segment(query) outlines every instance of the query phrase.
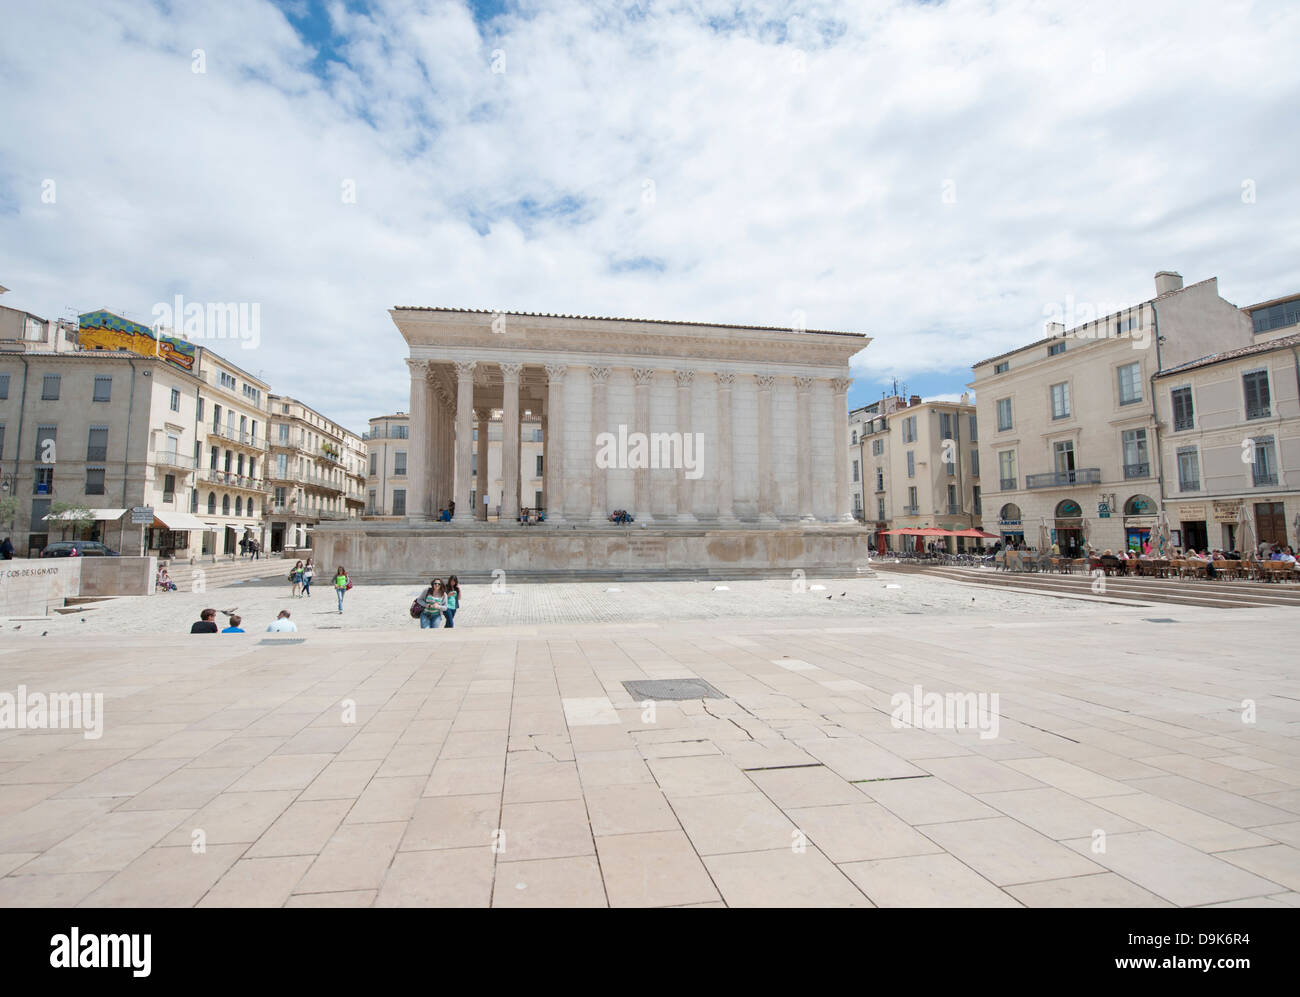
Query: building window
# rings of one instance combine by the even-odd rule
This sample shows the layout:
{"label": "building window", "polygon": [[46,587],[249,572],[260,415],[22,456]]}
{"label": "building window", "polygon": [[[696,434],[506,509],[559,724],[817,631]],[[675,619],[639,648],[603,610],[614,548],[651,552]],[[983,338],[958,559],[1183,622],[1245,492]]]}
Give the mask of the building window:
{"label": "building window", "polygon": [[396,451],[394,458],[394,476],[405,476],[407,472],[407,451]]}
{"label": "building window", "polygon": [[1065,382],[1051,385],[1050,391],[1052,414],[1052,419],[1060,419],[1070,417],[1069,383]]}
{"label": "building window", "polygon": [[1009,370],[1009,362],[1007,361],[994,364],[994,375],[1005,373]]}
{"label": "building window", "polygon": [[979,464],[979,454],[978,450],[971,450],[969,456],[969,462],[970,472],[973,477],[980,477]]}
{"label": "building window", "polygon": [[1257,310],[1251,313],[1255,334],[1300,323],[1300,298]]}
{"label": "building window", "polygon": [[1125,479],[1150,477],[1150,469],[1147,433],[1145,427],[1122,432],[1122,440],[1124,475]]}
{"label": "building window", "polygon": [[172,473],[164,475],[163,498],[165,502],[169,502],[174,501],[175,495],[175,477]]}
{"label": "building window", "polygon": [[1174,432],[1194,429],[1194,410],[1191,386],[1186,386],[1171,390],[1171,403],[1173,412]]}
{"label": "building window", "polygon": [[395,489],[393,492],[393,507],[392,514],[395,516],[404,516],[406,513],[406,491],[403,489]]}
{"label": "building window", "polygon": [[5,425],[0,424],[0,460],[3,460],[4,450]]}
{"label": "building window", "polygon": [[972,490],[973,504],[973,513],[978,516],[982,515],[982,511],[981,490],[980,486],[973,486]]}
{"label": "building window", "polygon": [[915,468],[914,451],[906,451],[907,476],[910,478],[915,477]]}
{"label": "building window", "polygon": [[858,441],[858,434],[857,430],[853,430],[851,438],[851,445],[857,445]]}
{"label": "building window", "polygon": [[1199,464],[1198,450],[1194,447],[1180,448],[1176,451],[1180,491],[1196,491],[1200,489]]}
{"label": "building window", "polygon": [[860,475],[859,462],[855,459],[852,463],[852,481],[855,483],[860,480]]}
{"label": "building window", "polygon": [[233,392],[236,387],[236,378],[233,376],[223,371],[219,373],[219,382],[221,386],[227,388]]}
{"label": "building window", "polygon": [[1072,440],[1056,441],[1053,446],[1054,451],[1055,467],[1057,474],[1063,476],[1063,480],[1070,483],[1074,483],[1075,460],[1074,445]]}
{"label": "building window", "polygon": [[1267,370],[1261,370],[1247,373],[1243,375],[1243,385],[1245,397],[1246,418],[1250,420],[1270,417],[1271,411],[1271,401]]}
{"label": "building window", "polygon": [[54,468],[50,466],[34,468],[33,494],[41,495],[48,495],[52,494],[52,487],[53,483],[52,478]]}
{"label": "building window", "polygon": [[999,452],[1000,489],[1004,491],[1015,490],[1017,486],[1017,480],[1015,450]]}
{"label": "building window", "polygon": [[955,484],[949,484],[947,492],[948,500],[948,514],[953,515],[959,513],[960,509],[957,496],[957,488]]}
{"label": "building window", "polygon": [[60,396],[61,378],[61,374],[46,374],[43,376],[42,397],[43,400],[58,400]]}
{"label": "building window", "polygon": [[968,429],[969,437],[968,435],[969,442],[973,443],[978,442],[978,434],[977,419],[976,415],[972,414],[968,417],[969,423]]}
{"label": "building window", "polygon": [[243,513],[243,503],[242,496],[237,496],[235,503],[235,517],[242,517]]}
{"label": "building window", "polygon": [[227,494],[222,496],[222,516],[229,516],[231,511],[231,505],[230,496]]}
{"label": "building window", "polygon": [[883,470],[880,466],[875,469],[876,486],[875,487],[876,492],[884,492]]}
{"label": "building window", "polygon": [[996,401],[997,419],[997,425],[998,431],[1006,431],[1012,429],[1013,424],[1012,417],[1012,404],[1010,398],[1003,398]]}
{"label": "building window", "polygon": [[1063,354],[1066,350],[1066,345],[1064,341],[1049,344],[1048,357]]}
{"label": "building window", "polygon": [[207,511],[209,515],[215,515],[216,511],[216,500],[215,493],[210,492],[207,501]]}
{"label": "building window", "polygon": [[398,425],[393,427],[392,428],[392,437],[398,439],[409,439],[409,427],[405,425]]}
{"label": "building window", "polygon": [[85,495],[101,495],[105,493],[105,468],[87,468],[86,472]]}
{"label": "building window", "polygon": [[885,521],[885,502],[883,498],[878,498],[877,503],[878,521]]}
{"label": "building window", "polygon": [[872,441],[872,456],[880,456],[883,452],[883,439],[876,439]]}
{"label": "building window", "polygon": [[196,398],[196,421],[202,423],[204,417],[205,405],[205,401],[202,397]]}
{"label": "building window", "polygon": [[918,492],[916,486],[909,486],[908,491],[908,505],[905,511],[906,515],[917,515],[919,511]]}
{"label": "building window", "polygon": [[940,415],[940,439],[945,440],[954,439],[953,426],[953,417],[951,413],[943,412]]}
{"label": "building window", "polygon": [[377,475],[377,464],[378,452],[371,452],[369,456],[370,460],[369,469],[369,474],[373,476]]}
{"label": "building window", "polygon": [[107,457],[108,426],[94,426],[89,429],[86,459],[89,462],[106,461]]}
{"label": "building window", "polygon": [[1141,369],[1138,361],[1118,368],[1117,372],[1120,406],[1142,402],[1141,375]]}
{"label": "building window", "polygon": [[34,461],[39,464],[53,464],[56,460],[57,427],[50,425],[39,425],[37,429]]}
{"label": "building window", "polygon": [[911,416],[903,419],[902,430],[902,439],[904,443],[911,443],[916,441],[917,435],[917,431],[916,416]]}
{"label": "building window", "polygon": [[539,478],[543,476],[543,455],[536,455],[536,466],[535,477]]}
{"label": "building window", "polygon": [[107,402],[111,401],[111,395],[112,377],[108,375],[96,375],[94,378],[93,393],[93,402]]}
{"label": "building window", "polygon": [[0,400],[8,399],[9,395],[9,387],[10,375],[7,373],[0,373]]}
{"label": "building window", "polygon": [[1274,437],[1270,436],[1255,438],[1253,442],[1252,481],[1254,486],[1275,486],[1278,482]]}

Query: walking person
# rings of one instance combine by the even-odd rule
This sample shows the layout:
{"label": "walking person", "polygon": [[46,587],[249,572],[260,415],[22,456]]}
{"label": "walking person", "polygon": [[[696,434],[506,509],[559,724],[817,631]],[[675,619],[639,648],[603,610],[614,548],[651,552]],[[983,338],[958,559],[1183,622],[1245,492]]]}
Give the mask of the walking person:
{"label": "walking person", "polygon": [[336,591],[338,610],[340,614],[343,612],[343,604],[345,592],[352,587],[350,580],[343,566],[339,566],[336,571],[333,582]]}
{"label": "walking person", "polygon": [[437,629],[442,619],[446,601],[446,594],[442,584],[439,580],[433,579],[427,589],[417,597],[416,601],[421,608],[419,619],[421,629]]}
{"label": "walking person", "polygon": [[0,559],[7,560],[13,559],[14,553],[14,548],[10,537],[6,536],[0,543]]}
{"label": "walking person", "polygon": [[302,575],[302,594],[307,597],[310,597],[310,588],[312,580],[314,576],[314,568],[312,559],[310,557],[304,565]]}
{"label": "walking person", "polygon": [[292,584],[291,593],[291,598],[295,598],[299,595],[299,590],[302,584],[303,574],[303,562],[298,560],[288,576]]}
{"label": "walking person", "polygon": [[447,628],[453,628],[455,615],[460,606],[461,597],[457,575],[450,575],[446,584],[446,605],[444,611]]}

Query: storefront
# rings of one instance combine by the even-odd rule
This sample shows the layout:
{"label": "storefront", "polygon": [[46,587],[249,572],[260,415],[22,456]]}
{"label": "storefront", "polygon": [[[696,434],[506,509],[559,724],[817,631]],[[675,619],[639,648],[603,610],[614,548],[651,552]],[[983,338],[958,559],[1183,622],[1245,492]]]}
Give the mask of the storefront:
{"label": "storefront", "polygon": [[1177,507],[1183,549],[1205,550],[1209,547],[1208,538],[1206,506],[1200,503],[1199,505],[1182,505]]}
{"label": "storefront", "polygon": [[1259,542],[1271,544],[1275,547],[1281,547],[1288,544],[1284,504],[1280,502],[1259,502],[1254,504],[1256,533]]}
{"label": "storefront", "polygon": [[1129,497],[1124,506],[1124,531],[1126,548],[1131,551],[1141,551],[1147,543],[1155,543],[1154,531],[1157,525],[1158,506],[1150,497],[1140,494]]}
{"label": "storefront", "polygon": [[1081,506],[1073,500],[1066,499],[1058,504],[1055,511],[1054,527],[1051,538],[1053,543],[1058,545],[1062,555],[1073,557],[1083,556],[1083,516]]}
{"label": "storefront", "polygon": [[1239,523],[1242,513],[1242,502],[1238,500],[1216,500],[1211,503],[1213,520],[1218,528],[1220,535],[1220,549],[1227,551],[1233,551],[1238,550],[1239,534],[1240,530]]}
{"label": "storefront", "polygon": [[998,529],[1003,546],[1014,546],[1024,542],[1024,532],[1021,511],[1019,507],[1011,502],[1002,507],[999,514]]}

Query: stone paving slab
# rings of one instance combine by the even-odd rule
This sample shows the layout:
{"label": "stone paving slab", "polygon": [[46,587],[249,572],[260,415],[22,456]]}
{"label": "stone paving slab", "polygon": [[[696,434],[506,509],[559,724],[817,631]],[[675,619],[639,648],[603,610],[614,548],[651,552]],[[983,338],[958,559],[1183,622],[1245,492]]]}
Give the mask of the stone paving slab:
{"label": "stone paving slab", "polygon": [[[87,740],[79,730],[0,729],[0,904],[7,906],[1036,906],[1295,905],[1300,884],[1300,683],[1292,653],[1300,625],[1285,609],[1162,609],[1155,624],[1148,609],[1055,604],[1012,618],[1006,612],[900,615],[765,618],[467,627],[444,631],[318,629],[296,644],[136,634],[39,636],[10,631],[0,649],[0,692],[102,693],[103,736]],[[996,696],[997,732],[943,714],[897,719],[891,704],[916,692]],[[663,677],[705,679],[727,699],[637,703],[622,682]],[[622,588],[644,606],[654,603],[654,586]]]}

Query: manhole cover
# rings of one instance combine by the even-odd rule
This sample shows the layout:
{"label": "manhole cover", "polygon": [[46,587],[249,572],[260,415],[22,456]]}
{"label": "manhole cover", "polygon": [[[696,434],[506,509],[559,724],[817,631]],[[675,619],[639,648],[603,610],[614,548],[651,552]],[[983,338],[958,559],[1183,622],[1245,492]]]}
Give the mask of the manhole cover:
{"label": "manhole cover", "polygon": [[257,642],[261,645],[281,645],[300,644],[305,642],[305,638],[289,638],[285,639],[263,639]]}
{"label": "manhole cover", "polygon": [[709,698],[729,698],[704,680],[693,678],[626,681],[622,683],[631,696],[638,700],[687,700]]}

